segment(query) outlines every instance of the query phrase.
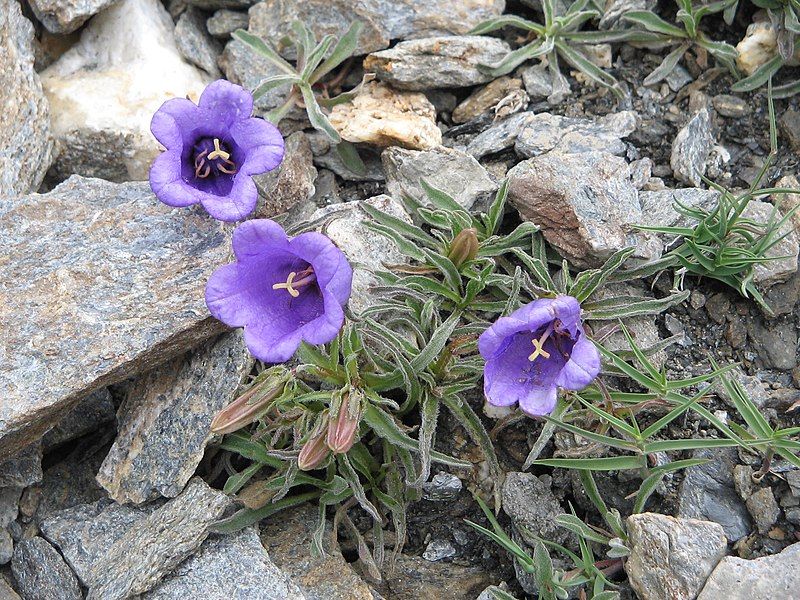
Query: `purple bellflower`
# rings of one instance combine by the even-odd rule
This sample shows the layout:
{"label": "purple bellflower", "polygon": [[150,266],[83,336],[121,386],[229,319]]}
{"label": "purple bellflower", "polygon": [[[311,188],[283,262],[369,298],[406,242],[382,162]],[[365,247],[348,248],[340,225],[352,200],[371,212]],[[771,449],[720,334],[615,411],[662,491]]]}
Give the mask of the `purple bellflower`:
{"label": "purple bellflower", "polygon": [[532,416],[548,415],[555,408],[558,387],[576,391],[588,385],[600,371],[600,359],[598,350],[586,336],[580,318],[581,310],[577,300],[570,296],[559,296],[554,299],[539,299],[498,320],[479,337],[478,344],[480,353],[486,361],[484,372],[484,392],[489,403],[496,406],[510,406],[517,403],[524,412]]}
{"label": "purple bellflower", "polygon": [[248,216],[256,207],[258,192],[251,176],[275,169],[281,163],[284,152],[284,141],[277,128],[265,120],[252,117],[253,96],[243,88],[224,80],[219,80],[212,83],[204,90],[197,105],[184,97],[167,100],[152,117],[151,132],[166,149],[152,164],[149,176],[151,188],[160,201],[170,206],[180,208],[200,203],[212,217],[224,221],[238,221]]}
{"label": "purple bellflower", "polygon": [[351,295],[352,269],[342,252],[325,236],[316,232],[308,232],[289,239],[278,223],[265,219],[255,219],[239,225],[234,232],[232,242],[236,262],[218,268],[209,279],[205,294],[207,306],[213,316],[231,327],[244,327],[245,343],[252,354],[263,362],[272,363],[283,362],[292,357],[302,340],[312,344],[327,343],[336,337],[344,321],[343,307]]}

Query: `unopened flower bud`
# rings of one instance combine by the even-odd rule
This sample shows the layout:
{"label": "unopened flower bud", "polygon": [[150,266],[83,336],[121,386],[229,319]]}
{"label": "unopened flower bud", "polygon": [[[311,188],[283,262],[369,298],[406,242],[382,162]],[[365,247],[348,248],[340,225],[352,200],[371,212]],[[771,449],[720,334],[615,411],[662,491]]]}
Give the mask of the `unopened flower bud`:
{"label": "unopened flower bud", "polygon": [[226,434],[237,430],[255,421],[265,413],[273,400],[283,393],[286,385],[292,378],[291,372],[282,365],[278,365],[269,369],[262,374],[263,380],[254,386],[217,414],[211,424],[211,432],[215,434]]}
{"label": "unopened flower bud", "polygon": [[298,468],[303,471],[308,471],[317,468],[328,457],[330,450],[326,444],[325,430],[322,430],[307,441],[302,448],[298,457]]}
{"label": "unopened flower bud", "polygon": [[447,256],[458,269],[465,263],[469,261],[474,260],[477,255],[480,246],[477,236],[477,230],[474,228],[467,228],[458,233],[455,237],[452,242]]}
{"label": "unopened flower bud", "polygon": [[361,417],[361,393],[353,390],[343,396],[338,412],[329,422],[327,436],[327,446],[336,454],[343,454],[349,451],[356,441]]}

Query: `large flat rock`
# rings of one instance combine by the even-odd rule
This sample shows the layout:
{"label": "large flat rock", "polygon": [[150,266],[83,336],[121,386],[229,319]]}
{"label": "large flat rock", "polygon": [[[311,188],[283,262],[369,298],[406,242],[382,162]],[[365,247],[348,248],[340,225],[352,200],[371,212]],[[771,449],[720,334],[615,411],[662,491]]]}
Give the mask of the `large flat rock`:
{"label": "large flat rock", "polygon": [[38,76],[34,70],[34,53],[33,49],[34,27],[22,14],[19,3],[15,0],[0,0],[0,80],[2,84],[0,88],[0,128],[3,138],[0,148],[0,196],[27,193],[36,189],[41,182],[51,162],[53,142],[51,137],[49,107]]}
{"label": "large flat rock", "polygon": [[4,248],[0,266],[0,458],[39,438],[77,402],[99,388],[156,366],[193,347],[222,330],[222,326],[208,315],[204,300],[204,285],[212,270],[229,259],[229,234],[224,227],[197,209],[170,209],[157,201],[146,183],[117,184],[74,176],[48,194],[0,199],[0,246]]}

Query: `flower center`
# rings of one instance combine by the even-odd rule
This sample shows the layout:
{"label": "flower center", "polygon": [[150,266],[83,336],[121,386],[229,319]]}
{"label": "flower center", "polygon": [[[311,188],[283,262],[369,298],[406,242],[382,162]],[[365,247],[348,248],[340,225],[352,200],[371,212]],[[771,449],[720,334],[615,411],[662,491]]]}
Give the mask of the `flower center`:
{"label": "flower center", "polygon": [[236,173],[238,169],[236,164],[231,159],[231,154],[228,150],[227,146],[217,138],[210,139],[205,137],[195,146],[196,152],[194,160],[195,176],[202,179],[208,178],[213,172],[216,176],[220,173],[231,175]]}
{"label": "flower center", "polygon": [[[290,272],[285,282],[281,282],[273,284],[272,289],[275,290],[284,289],[294,298],[299,297],[300,293],[298,289],[308,285],[316,281],[316,276],[314,273],[313,267],[310,266],[306,269],[299,272]],[[294,280],[298,275],[302,277],[298,280]]]}
{"label": "flower center", "polygon": [[549,359],[551,355],[548,351],[544,350],[543,346],[549,337],[553,332],[554,328],[552,322],[538,339],[533,339],[532,343],[534,347],[534,352],[528,356],[528,360],[532,362],[536,360],[539,356],[543,356],[545,359]]}

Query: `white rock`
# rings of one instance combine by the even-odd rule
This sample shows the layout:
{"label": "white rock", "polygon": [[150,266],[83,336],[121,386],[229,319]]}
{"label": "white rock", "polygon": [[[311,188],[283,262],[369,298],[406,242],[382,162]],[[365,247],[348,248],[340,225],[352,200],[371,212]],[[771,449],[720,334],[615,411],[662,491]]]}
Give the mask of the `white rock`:
{"label": "white rock", "polygon": [[175,44],[173,22],[159,0],[124,0],[95,17],[82,33],[80,41],[42,74],[43,87],[51,105],[54,131],[61,153],[54,168],[59,175],[75,173],[118,181],[147,179],[150,164],[161,149],[149,130],[151,116],[169,98],[187,96],[196,101],[207,82],[206,75],[183,60]]}

